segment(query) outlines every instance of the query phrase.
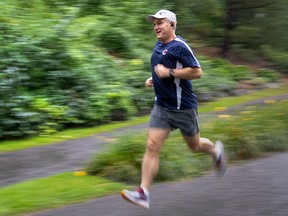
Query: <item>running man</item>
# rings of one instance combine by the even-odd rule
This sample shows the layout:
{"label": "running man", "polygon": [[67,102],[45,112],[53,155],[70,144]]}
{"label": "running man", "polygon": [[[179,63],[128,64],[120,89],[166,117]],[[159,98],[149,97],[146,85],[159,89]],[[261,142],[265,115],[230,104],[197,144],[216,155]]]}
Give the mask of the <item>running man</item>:
{"label": "running man", "polygon": [[225,172],[227,165],[223,144],[218,140],[215,144],[208,139],[200,137],[199,125],[198,124],[197,99],[192,89],[192,81],[190,80],[201,78],[202,74],[202,69],[197,59],[189,45],[179,36],[175,34],[177,22],[176,16],[173,12],[161,9],[154,15],[149,15],[146,19],[154,24],[154,31],[158,40],[156,44],[151,58],[152,76],[146,80],[145,85],[148,87],[154,87],[155,95],[155,103],[151,113],[149,124],[148,135],[145,152],[142,163],[142,170],[141,183],[139,187],[136,191],[122,190],[121,194],[124,199],[144,208],[149,208],[150,200],[150,190],[155,176],[158,172],[159,166],[159,156],[162,146],[172,130],[179,128],[185,141],[190,149],[194,152],[202,152],[211,155],[215,162],[217,176],[221,177]]}

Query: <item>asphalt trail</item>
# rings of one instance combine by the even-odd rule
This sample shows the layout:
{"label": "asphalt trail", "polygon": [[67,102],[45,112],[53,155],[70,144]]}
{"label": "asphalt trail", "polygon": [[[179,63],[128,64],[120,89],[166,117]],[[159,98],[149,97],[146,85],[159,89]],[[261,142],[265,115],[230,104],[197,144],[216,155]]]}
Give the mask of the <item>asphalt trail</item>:
{"label": "asphalt trail", "polygon": [[152,192],[152,197],[151,210],[142,209],[123,200],[120,195],[115,195],[65,207],[63,208],[31,214],[28,216],[152,216],[233,216],[288,216],[288,189],[287,185],[288,173],[288,153],[273,154],[268,157],[247,162],[245,164],[234,166],[230,166],[223,178],[218,179],[211,173],[194,179],[190,181],[154,185]]}

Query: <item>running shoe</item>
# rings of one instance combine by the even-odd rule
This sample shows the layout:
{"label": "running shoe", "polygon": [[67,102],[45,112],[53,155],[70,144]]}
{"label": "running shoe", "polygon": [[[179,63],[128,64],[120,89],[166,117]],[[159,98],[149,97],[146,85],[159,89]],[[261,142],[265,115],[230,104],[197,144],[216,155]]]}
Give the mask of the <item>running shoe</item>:
{"label": "running shoe", "polygon": [[122,190],[121,192],[121,196],[126,200],[140,207],[148,209],[151,207],[149,207],[150,201],[150,196],[148,192],[144,192],[144,191],[140,186],[136,191]]}
{"label": "running shoe", "polygon": [[227,158],[225,152],[223,143],[220,141],[216,141],[215,146],[215,148],[218,153],[217,159],[215,160],[216,172],[216,176],[218,177],[222,177],[224,174],[227,168]]}

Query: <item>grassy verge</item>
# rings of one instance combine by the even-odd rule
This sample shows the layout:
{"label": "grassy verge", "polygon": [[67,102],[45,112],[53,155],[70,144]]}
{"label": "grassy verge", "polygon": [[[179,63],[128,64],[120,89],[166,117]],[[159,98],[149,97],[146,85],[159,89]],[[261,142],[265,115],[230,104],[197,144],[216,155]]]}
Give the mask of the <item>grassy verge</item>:
{"label": "grassy verge", "polygon": [[200,113],[204,112],[208,112],[215,111],[216,106],[217,107],[229,107],[238,105],[252,101],[263,98],[270,97],[270,96],[286,94],[288,93],[288,84],[283,84],[280,88],[270,89],[266,89],[248,94],[243,95],[236,97],[230,97],[222,98],[216,101],[212,102],[205,103],[200,105],[199,108]]}
{"label": "grassy verge", "polygon": [[7,216],[17,215],[29,212],[59,207],[69,204],[75,203],[93,198],[102,197],[119,192],[124,185],[119,183],[113,182],[99,177],[89,176],[75,176],[71,173],[63,173],[51,177],[38,179],[17,184],[0,189],[0,215]]}
{"label": "grassy verge", "polygon": [[[25,149],[27,148],[52,144],[63,141],[68,140],[81,138],[93,135],[98,133],[105,132],[120,128],[122,127],[134,125],[147,122],[149,118],[148,116],[144,116],[125,122],[116,122],[96,127],[79,129],[71,129],[56,133],[50,136],[30,138],[21,140],[1,141],[0,144],[0,152],[5,152]],[[267,97],[275,95],[279,95],[284,94],[288,92],[288,85],[286,84],[279,88],[273,89],[267,89],[244,95],[237,97],[237,100],[233,97],[222,98],[214,102],[206,103],[200,105],[199,109],[200,113],[214,111],[216,107],[226,107],[238,105],[244,103],[258,99]]]}

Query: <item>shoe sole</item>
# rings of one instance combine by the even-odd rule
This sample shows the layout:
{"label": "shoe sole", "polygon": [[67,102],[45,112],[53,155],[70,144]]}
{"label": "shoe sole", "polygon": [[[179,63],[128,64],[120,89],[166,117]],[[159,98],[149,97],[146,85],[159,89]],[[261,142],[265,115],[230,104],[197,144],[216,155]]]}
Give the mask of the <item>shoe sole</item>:
{"label": "shoe sole", "polygon": [[139,204],[141,203],[134,202],[127,197],[124,190],[122,190],[121,193],[122,198],[127,201],[133,204],[145,209],[149,209],[149,206],[143,205]]}

